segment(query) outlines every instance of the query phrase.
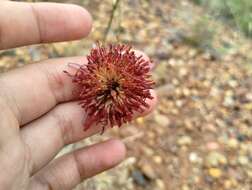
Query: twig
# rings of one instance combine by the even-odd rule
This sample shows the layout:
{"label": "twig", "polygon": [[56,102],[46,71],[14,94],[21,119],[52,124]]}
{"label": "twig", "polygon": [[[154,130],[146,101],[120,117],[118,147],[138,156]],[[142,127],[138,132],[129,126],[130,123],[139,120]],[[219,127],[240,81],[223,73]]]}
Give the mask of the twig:
{"label": "twig", "polygon": [[120,1],[121,0],[115,0],[115,1],[113,5],[112,10],[108,24],[106,28],[103,40],[105,43],[109,32],[111,28],[115,13]]}
{"label": "twig", "polygon": [[131,136],[127,137],[122,140],[124,143],[132,142],[139,138],[140,138],[145,134],[142,132],[138,132],[140,133],[137,133]]}

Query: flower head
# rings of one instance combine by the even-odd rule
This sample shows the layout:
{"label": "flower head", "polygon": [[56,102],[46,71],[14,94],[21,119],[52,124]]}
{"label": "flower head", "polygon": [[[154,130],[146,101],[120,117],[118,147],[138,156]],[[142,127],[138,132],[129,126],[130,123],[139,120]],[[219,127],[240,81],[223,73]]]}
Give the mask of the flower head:
{"label": "flower head", "polygon": [[104,132],[105,125],[112,127],[116,125],[120,127],[124,123],[129,122],[133,119],[133,115],[137,112],[142,112],[150,106],[146,103],[146,99],[152,99],[152,97],[149,90],[153,88],[154,83],[150,78],[150,61],[146,60],[141,56],[137,56],[133,50],[128,45],[109,45],[107,48],[97,43],[97,46],[93,48],[87,57],[88,63],[84,65],[79,65],[76,69],[76,73],[72,75],[67,72],[72,78],[73,83],[77,84],[79,93],[78,94],[80,101],[80,105],[85,109],[87,116],[84,126],[84,130],[86,130],[94,124],[101,124]]}

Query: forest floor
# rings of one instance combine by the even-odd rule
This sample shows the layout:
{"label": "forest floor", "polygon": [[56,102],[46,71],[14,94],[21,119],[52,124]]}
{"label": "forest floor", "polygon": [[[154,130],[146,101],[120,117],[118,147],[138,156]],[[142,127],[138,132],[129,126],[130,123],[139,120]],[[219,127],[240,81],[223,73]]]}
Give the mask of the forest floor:
{"label": "forest floor", "polygon": [[[169,0],[160,0],[140,1],[128,0],[121,1],[116,11],[112,26],[107,38],[107,42],[121,42],[133,45],[134,47],[143,51],[151,57],[155,64],[153,71],[153,77],[157,83],[156,88],[158,95],[158,104],[153,113],[146,117],[138,119],[132,123],[119,129],[107,130],[102,136],[98,135],[74,145],[68,145],[61,154],[83,145],[89,144],[113,137],[124,139],[128,150],[127,158],[121,165],[107,172],[101,174],[79,185],[76,189],[107,190],[129,190],[133,189],[142,190],[231,190],[252,190],[252,71],[251,67],[252,53],[251,40],[245,38],[237,31],[223,24],[226,20],[218,21],[208,15],[205,10],[186,0],[175,1]],[[106,0],[101,3],[97,0],[89,1],[72,0],[67,2],[79,3],[87,7],[94,17],[93,31],[88,38],[77,42],[60,43],[51,45],[41,45],[0,52],[0,71],[5,71],[35,61],[55,57],[86,55],[95,41],[102,41],[111,12],[111,1]]]}

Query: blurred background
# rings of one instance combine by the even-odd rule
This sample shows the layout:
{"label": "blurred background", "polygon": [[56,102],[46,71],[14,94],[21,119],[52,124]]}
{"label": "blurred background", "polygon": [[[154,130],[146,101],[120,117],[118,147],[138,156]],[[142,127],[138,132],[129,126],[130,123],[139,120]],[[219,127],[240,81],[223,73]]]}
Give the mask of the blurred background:
{"label": "blurred background", "polygon": [[78,186],[75,190],[134,190],[252,190],[252,63],[252,49],[251,45],[252,31],[252,0],[246,0],[113,0],[64,0],[55,2],[79,4],[87,8],[91,13],[94,19],[93,30],[87,39],[81,41],[33,46],[0,52],[0,73],[11,69],[43,59],[68,56],[87,55],[94,42],[98,41],[107,42],[117,42],[130,44],[148,54],[154,62],[153,77],[156,82],[156,88],[158,95],[158,105],[152,114],[144,118],[139,118],[130,124],[119,129],[107,130],[102,136],[98,135],[74,145],[67,146],[60,154],[61,155],[76,148],[113,137],[119,137],[126,143],[128,151],[127,159],[117,167],[86,181]]}

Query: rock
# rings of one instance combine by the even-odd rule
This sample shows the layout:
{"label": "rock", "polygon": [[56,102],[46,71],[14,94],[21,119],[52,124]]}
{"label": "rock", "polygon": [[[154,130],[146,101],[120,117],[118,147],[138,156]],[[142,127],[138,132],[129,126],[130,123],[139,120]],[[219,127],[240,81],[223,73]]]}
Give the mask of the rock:
{"label": "rock", "polygon": [[242,153],[251,152],[252,154],[252,142],[248,142],[250,143],[242,143],[240,144],[240,148]]}
{"label": "rock", "polygon": [[204,175],[204,179],[208,184],[212,184],[214,180],[210,175]]}
{"label": "rock", "polygon": [[230,166],[236,166],[237,164],[237,159],[234,157],[230,157],[228,161]]}
{"label": "rock", "polygon": [[188,73],[187,69],[185,68],[181,68],[179,71],[179,76],[183,77],[187,75]]}
{"label": "rock", "polygon": [[219,144],[215,142],[209,142],[206,144],[206,148],[209,150],[215,150],[219,149]]}
{"label": "rock", "polygon": [[240,84],[236,81],[238,80],[231,80],[228,82],[229,86],[230,86],[234,88],[235,88]]}
{"label": "rock", "polygon": [[128,157],[127,159],[123,161],[123,165],[124,163],[127,167],[128,166],[135,164],[137,159],[135,158],[137,157]]}
{"label": "rock", "polygon": [[158,164],[161,164],[163,161],[161,156],[155,155],[157,156],[153,156],[153,161]]}
{"label": "rock", "polygon": [[154,170],[150,164],[142,164],[144,165],[140,166],[141,170],[145,176],[146,176],[151,179],[155,179],[156,178],[156,174]]}
{"label": "rock", "polygon": [[[192,175],[192,180],[194,184],[199,184],[201,180],[201,177],[196,175],[194,175],[193,177]],[[198,173],[201,172],[199,168],[198,171],[199,169]]]}
{"label": "rock", "polygon": [[160,97],[169,95],[172,96],[173,94],[174,89],[174,85],[172,84],[167,84],[163,85],[157,88],[156,91],[158,95],[159,97],[160,95]]}
{"label": "rock", "polygon": [[191,95],[191,91],[187,88],[183,88],[183,95],[187,97]]}
{"label": "rock", "polygon": [[206,60],[211,60],[211,54],[209,52],[205,52],[203,55],[203,58]]}
{"label": "rock", "polygon": [[252,178],[252,170],[248,170],[247,173],[248,176],[251,180]]}
{"label": "rock", "polygon": [[197,55],[198,51],[195,49],[190,49],[188,53],[189,58],[193,58]]}
{"label": "rock", "polygon": [[198,157],[197,153],[192,152],[192,153],[189,154],[189,160],[193,163],[195,163]]}
{"label": "rock", "polygon": [[146,135],[147,137],[151,139],[155,138],[156,135],[155,134],[153,131],[148,131]]}
{"label": "rock", "polygon": [[223,105],[227,107],[231,107],[234,106],[235,102],[234,97],[234,92],[231,90],[227,90],[225,93],[224,102],[223,100]]}
{"label": "rock", "polygon": [[142,117],[138,117],[136,120],[137,123],[141,125],[144,124],[144,118]]}
{"label": "rock", "polygon": [[225,96],[224,100],[223,105],[227,107],[231,107],[234,106],[235,102],[233,97],[231,96]]}
{"label": "rock", "polygon": [[214,151],[210,152],[207,156],[205,162],[206,160],[206,165],[210,167],[213,166],[213,167],[217,167],[219,165],[226,165],[227,163],[227,158],[222,154],[216,151]]}
{"label": "rock", "polygon": [[170,60],[169,58],[168,64],[172,66],[175,66],[177,62],[177,60],[173,58],[171,58]]}
{"label": "rock", "polygon": [[232,186],[232,181],[230,180],[225,180],[224,185],[225,189],[230,189]]}
{"label": "rock", "polygon": [[252,103],[250,102],[251,103],[247,103],[242,106],[245,108],[245,109],[250,111],[251,109],[252,111]]}
{"label": "rock", "polygon": [[185,128],[190,131],[194,130],[194,126],[193,122],[189,119],[185,119],[184,122]]}
{"label": "rock", "polygon": [[249,161],[248,157],[242,155],[238,157],[238,163],[241,165],[246,165],[250,162]]}
{"label": "rock", "polygon": [[165,52],[164,50],[160,49],[158,51],[157,49],[156,56],[161,60],[168,60],[171,56],[169,52]]}
{"label": "rock", "polygon": [[141,171],[137,170],[133,170],[131,174],[132,177],[135,183],[141,186],[146,186],[148,184],[148,180],[146,179]]}
{"label": "rock", "polygon": [[160,114],[156,114],[154,117],[154,118],[158,125],[159,125],[163,127],[165,127],[169,125],[170,123],[170,121],[167,116],[162,115]]}
{"label": "rock", "polygon": [[157,188],[157,189],[161,190],[165,189],[165,185],[163,181],[164,180],[158,179],[156,179],[155,181]]}
{"label": "rock", "polygon": [[175,32],[175,30],[169,33],[171,34],[167,35],[169,36],[167,39],[168,42],[172,44],[175,43],[179,43],[183,42],[184,39],[186,35],[186,32],[185,32],[181,30],[176,30]]}
{"label": "rock", "polygon": [[227,126],[226,122],[220,119],[216,119],[216,121],[215,121],[218,127],[225,128]]}
{"label": "rock", "polygon": [[212,124],[206,124],[206,127],[205,125],[206,130],[207,130],[211,132],[216,132],[217,130],[217,129],[216,125]]}
{"label": "rock", "polygon": [[154,154],[154,150],[146,146],[143,146],[142,149],[144,154],[150,156]]}
{"label": "rock", "polygon": [[227,146],[232,149],[234,149],[238,148],[239,144],[238,140],[236,138],[232,138],[227,141]]}
{"label": "rock", "polygon": [[252,101],[252,93],[247,93],[246,96],[246,98],[250,101]]}
{"label": "rock", "polygon": [[181,189],[184,190],[190,190],[189,186],[187,185],[183,185]]}
{"label": "rock", "polygon": [[181,146],[186,146],[192,144],[192,140],[190,136],[188,136],[184,135],[186,136],[182,136],[177,140],[177,144]]}
{"label": "rock", "polygon": [[176,106],[180,108],[181,107],[183,106],[184,102],[181,100],[176,100],[175,105],[176,103]]}
{"label": "rock", "polygon": [[191,163],[200,164],[202,163],[202,158],[198,156],[198,154],[194,152],[191,152],[189,155],[189,159]]}
{"label": "rock", "polygon": [[220,178],[222,175],[222,171],[220,169],[216,168],[210,168],[208,171],[209,175],[214,178]]}
{"label": "rock", "polygon": [[240,142],[244,142],[246,140],[246,136],[243,134],[239,134],[241,133],[237,134],[237,138]]}
{"label": "rock", "polygon": [[210,93],[210,95],[214,97],[215,96],[219,96],[220,92],[220,90],[218,88],[214,87],[212,87]]}

